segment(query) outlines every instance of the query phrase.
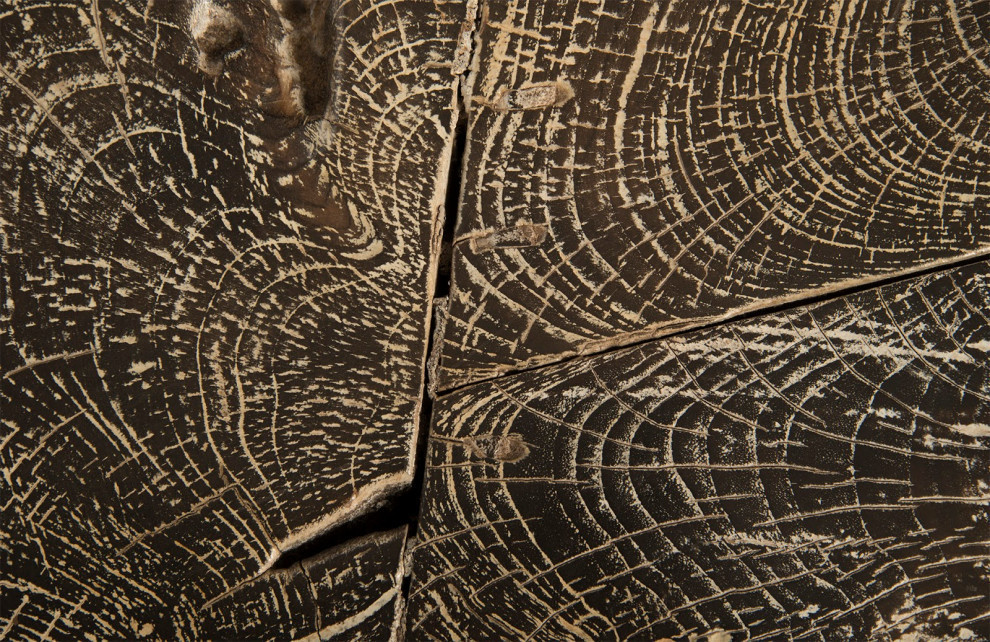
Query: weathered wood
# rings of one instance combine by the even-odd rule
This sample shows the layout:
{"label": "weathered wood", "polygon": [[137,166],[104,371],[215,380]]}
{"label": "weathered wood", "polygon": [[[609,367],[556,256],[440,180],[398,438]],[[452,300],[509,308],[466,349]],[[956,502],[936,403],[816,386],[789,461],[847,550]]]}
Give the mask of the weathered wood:
{"label": "weathered wood", "polygon": [[410,639],[642,640],[677,639],[829,640],[988,639],[990,603],[987,549],[990,533],[990,263],[981,262],[787,312],[741,321],[476,384],[439,398],[429,445],[427,477],[408,608]]}
{"label": "weathered wood", "polygon": [[755,3],[731,0],[640,0],[614,3],[493,0],[481,4],[468,98],[470,117],[463,192],[455,241],[452,294],[440,367],[440,389],[725,318],[739,313],[990,250],[990,57],[987,2],[891,2],[823,0]]}
{"label": "weathered wood", "polygon": [[207,640],[305,640],[309,642],[340,640],[376,640],[401,639],[403,602],[400,592],[405,567],[403,562],[406,528],[402,528],[354,540],[286,569],[273,570],[210,602],[198,624],[197,636]]}
{"label": "weathered wood", "polygon": [[[990,639],[990,322],[990,265],[979,262],[816,305],[657,340],[671,332],[990,253],[990,2],[681,0],[604,2],[513,0],[62,0],[37,4],[14,0],[0,9],[1,430],[0,435],[0,639],[671,639]],[[449,305],[438,305],[437,343],[430,365],[442,393],[435,416],[408,614],[404,590],[407,526],[359,536],[295,562],[340,534],[321,537],[412,482],[427,336],[437,277],[448,166],[464,164]],[[453,156],[461,98],[469,110],[467,154]]]}
{"label": "weathered wood", "polygon": [[[3,574],[0,637],[76,639],[194,638],[206,605],[259,576],[284,552],[370,508],[380,498],[410,485],[446,177],[457,105],[458,74],[451,72],[464,18],[464,3],[423,0],[331,2],[78,0],[74,2],[6,3],[0,13],[0,202],[3,216],[2,469]],[[368,590],[370,603],[384,595],[376,582],[335,566],[341,592]],[[296,620],[273,603],[262,631],[288,631]],[[309,627],[345,626],[332,609]],[[391,576],[397,557],[384,557],[375,577]],[[226,620],[218,632],[237,638],[239,621]]]}

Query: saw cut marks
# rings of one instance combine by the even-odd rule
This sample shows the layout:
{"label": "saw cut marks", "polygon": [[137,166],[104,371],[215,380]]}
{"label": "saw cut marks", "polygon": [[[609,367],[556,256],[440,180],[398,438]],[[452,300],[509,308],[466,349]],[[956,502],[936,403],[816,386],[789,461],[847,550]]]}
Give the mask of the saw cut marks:
{"label": "saw cut marks", "polygon": [[441,397],[434,419],[408,614],[409,639],[644,640],[826,640],[985,639],[990,617],[988,550],[990,520],[990,263],[981,262],[786,312],[733,323],[477,384]]}
{"label": "saw cut marks", "polygon": [[483,4],[467,97],[470,113],[460,217],[455,239],[452,293],[441,358],[440,390],[581,354],[586,354],[765,307],[990,251],[990,3],[950,0],[944,3],[817,0],[799,3],[692,0],[605,2],[496,1]]}
{"label": "saw cut marks", "polygon": [[[443,195],[456,115],[457,76],[450,70],[465,13],[459,2],[136,2],[91,0],[44,3],[15,2],[0,12],[0,196],[3,236],[1,514],[4,526],[1,636],[19,639],[180,639],[194,637],[205,607],[271,568],[281,554],[369,509],[375,501],[411,483]],[[341,570],[339,592],[360,591],[366,578]],[[266,621],[267,631],[288,631],[293,619]],[[328,610],[320,627],[345,626]],[[237,638],[235,620],[221,630]]]}

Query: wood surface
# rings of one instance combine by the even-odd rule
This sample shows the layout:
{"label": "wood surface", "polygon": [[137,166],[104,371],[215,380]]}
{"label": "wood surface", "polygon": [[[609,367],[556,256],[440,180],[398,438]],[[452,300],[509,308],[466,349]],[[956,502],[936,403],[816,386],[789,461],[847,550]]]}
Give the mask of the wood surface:
{"label": "wood surface", "polygon": [[391,531],[358,538],[304,560],[286,569],[273,569],[210,601],[198,621],[196,635],[206,640],[300,640],[308,642],[400,639],[404,621],[403,599],[400,592],[404,572],[405,526]]}
{"label": "wood surface", "polygon": [[290,602],[258,606],[258,621],[242,618],[200,629],[221,604],[249,613],[263,575],[281,555],[352,519],[411,484],[431,302],[455,112],[457,76],[450,71],[465,9],[460,3],[422,1],[329,3],[87,0],[44,3],[16,2],[0,6],[0,160],[0,202],[3,218],[2,545],[0,637],[20,639],[191,639],[211,630],[236,639],[263,632],[350,627],[348,608],[322,603],[327,594],[367,591],[368,604],[393,591],[397,557],[392,549],[369,577],[356,565],[349,586],[325,588],[312,576],[320,611]]}
{"label": "wood surface", "polygon": [[857,1],[635,0],[616,2],[493,0],[479,8],[475,55],[466,94],[470,110],[462,195],[455,238],[451,301],[440,363],[440,389],[615,346],[968,255],[990,252],[990,46],[990,15],[986,1]]}
{"label": "wood surface", "polygon": [[990,631],[990,509],[990,263],[982,262],[783,313],[762,316],[480,383],[441,397],[434,416],[408,609],[410,640],[986,640]]}
{"label": "wood surface", "polygon": [[0,640],[653,640],[990,640],[990,1],[738,0],[7,0],[0,5],[0,571]]}

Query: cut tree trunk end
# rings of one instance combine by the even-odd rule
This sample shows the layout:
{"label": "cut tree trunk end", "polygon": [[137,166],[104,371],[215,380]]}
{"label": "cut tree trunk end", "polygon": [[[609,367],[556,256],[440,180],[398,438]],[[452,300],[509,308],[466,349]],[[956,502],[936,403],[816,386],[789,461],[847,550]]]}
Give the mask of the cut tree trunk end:
{"label": "cut tree trunk end", "polygon": [[756,2],[729,0],[393,0],[59,0],[48,4],[9,0],[0,15],[0,224],[2,231],[1,638],[21,640],[990,640],[990,0]]}

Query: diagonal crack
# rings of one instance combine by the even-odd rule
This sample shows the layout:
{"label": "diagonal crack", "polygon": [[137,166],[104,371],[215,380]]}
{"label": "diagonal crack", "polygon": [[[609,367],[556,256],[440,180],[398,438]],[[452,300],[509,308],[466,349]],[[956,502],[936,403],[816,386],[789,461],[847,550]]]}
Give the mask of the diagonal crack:
{"label": "diagonal crack", "polygon": [[810,306],[833,299],[878,289],[902,281],[931,275],[990,260],[990,251],[982,250],[962,256],[935,262],[885,275],[863,279],[851,284],[839,284],[805,292],[777,303],[765,304],[761,303],[749,309],[737,310],[729,314],[706,321],[702,320],[696,323],[679,323],[674,327],[651,329],[642,333],[620,335],[608,341],[595,342],[602,347],[585,351],[532,365],[520,367],[442,390],[438,396],[443,396],[509,376],[541,369],[577,360],[628,349],[662,339],[667,339],[724,325],[782,313]]}

